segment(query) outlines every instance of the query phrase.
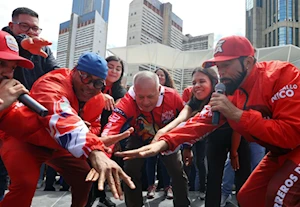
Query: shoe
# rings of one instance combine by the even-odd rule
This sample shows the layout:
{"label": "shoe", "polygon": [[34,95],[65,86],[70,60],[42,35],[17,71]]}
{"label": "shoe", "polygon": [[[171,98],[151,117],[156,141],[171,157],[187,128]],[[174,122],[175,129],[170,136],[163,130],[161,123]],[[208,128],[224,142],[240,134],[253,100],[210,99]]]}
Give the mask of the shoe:
{"label": "shoe", "polygon": [[221,200],[220,207],[225,207],[227,202],[229,202],[232,198],[232,196],[230,195],[223,195],[222,193],[221,198]]}
{"label": "shoe", "polygon": [[155,185],[150,185],[152,186],[149,186],[147,190],[148,190],[147,194],[147,198],[149,199],[153,199],[155,195],[156,187]]}
{"label": "shoe", "polygon": [[166,200],[167,199],[173,199],[173,193],[172,188],[173,187],[169,186],[164,189],[165,193]]}
{"label": "shoe", "polygon": [[37,185],[37,187],[35,188],[40,189],[43,185],[43,180],[39,179]]}
{"label": "shoe", "polygon": [[99,200],[99,202],[97,206],[98,207],[116,207],[116,204],[111,201],[110,198],[106,197],[103,199]]}
{"label": "shoe", "polygon": [[44,189],[44,191],[56,191],[56,189],[52,186],[46,186]]}
{"label": "shoe", "polygon": [[205,192],[200,192],[199,195],[200,200],[205,200],[206,194]]}

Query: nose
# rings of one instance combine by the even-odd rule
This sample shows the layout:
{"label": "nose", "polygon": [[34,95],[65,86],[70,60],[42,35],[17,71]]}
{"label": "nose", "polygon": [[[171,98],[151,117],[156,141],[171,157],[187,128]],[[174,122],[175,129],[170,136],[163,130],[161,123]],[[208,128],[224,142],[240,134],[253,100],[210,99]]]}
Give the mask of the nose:
{"label": "nose", "polygon": [[7,79],[12,79],[13,77],[14,70],[9,70],[6,72],[2,73],[2,76],[6,78]]}

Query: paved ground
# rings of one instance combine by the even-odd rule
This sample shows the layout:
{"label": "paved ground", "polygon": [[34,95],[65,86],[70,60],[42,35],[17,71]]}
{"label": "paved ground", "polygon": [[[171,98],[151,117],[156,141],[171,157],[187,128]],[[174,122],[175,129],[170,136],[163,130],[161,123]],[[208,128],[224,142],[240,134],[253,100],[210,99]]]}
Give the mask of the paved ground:
{"label": "paved ground", "polygon": [[[66,207],[70,206],[71,201],[71,197],[70,192],[62,192],[58,191],[54,192],[45,192],[41,190],[37,190],[34,197],[32,205],[32,207]],[[145,205],[145,207],[169,207],[173,206],[172,201],[173,200],[165,200],[163,197],[163,192],[157,192],[155,198],[150,200],[146,200]],[[194,207],[204,207],[204,202],[197,198],[197,192],[190,192],[189,195],[191,202],[191,206]],[[120,201],[118,200],[112,199],[117,205],[119,207],[126,207],[124,201]],[[232,204],[230,203],[227,204],[226,207],[237,207],[235,199],[232,200],[234,200]],[[111,196],[111,195],[110,191],[106,194]],[[96,207],[97,203],[96,201],[93,207]],[[144,196],[146,195],[146,192],[143,192]]]}

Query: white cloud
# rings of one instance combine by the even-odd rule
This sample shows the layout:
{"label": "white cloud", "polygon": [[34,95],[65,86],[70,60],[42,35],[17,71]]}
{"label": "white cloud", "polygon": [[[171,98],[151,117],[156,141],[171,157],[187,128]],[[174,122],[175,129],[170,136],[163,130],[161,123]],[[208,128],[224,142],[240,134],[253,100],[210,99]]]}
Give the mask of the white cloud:
{"label": "white cloud", "polygon": [[[162,2],[169,2],[172,4],[173,12],[183,20],[183,33],[186,34],[188,33],[194,36],[209,33],[215,33],[215,38],[216,40],[225,35],[239,34],[243,35],[245,30],[245,0],[171,0],[167,1],[163,0]],[[14,9],[18,7],[27,7],[32,9],[39,14],[40,26],[43,30],[41,37],[53,42],[52,50],[55,52],[57,43],[58,36],[59,24],[70,19],[72,7],[72,0],[53,0],[47,3],[43,1],[37,0],[23,1],[25,0],[14,0],[9,3],[6,1],[0,1],[0,26],[2,27],[6,26],[11,19],[11,14]],[[108,33],[108,47],[118,47],[127,45],[126,44],[129,4],[132,0],[110,0],[110,9]]]}

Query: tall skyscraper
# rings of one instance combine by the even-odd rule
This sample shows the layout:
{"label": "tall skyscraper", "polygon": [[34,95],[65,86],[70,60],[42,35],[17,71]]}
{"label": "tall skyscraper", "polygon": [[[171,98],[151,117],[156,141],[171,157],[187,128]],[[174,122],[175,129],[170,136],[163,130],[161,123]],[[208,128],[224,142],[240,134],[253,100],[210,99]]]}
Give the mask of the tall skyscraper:
{"label": "tall skyscraper", "polygon": [[[189,35],[191,34],[186,34],[183,39],[183,46],[182,46],[184,51],[199,50],[203,50],[212,49],[214,45],[214,35],[213,33],[209,33],[209,34],[195,36]],[[183,71],[183,75],[181,83],[183,89],[187,87],[192,85],[192,73],[194,69],[184,69]]]}
{"label": "tall skyscraper", "polygon": [[[134,0],[130,3],[129,12],[128,23],[127,42],[127,46],[132,45],[136,45],[154,43],[159,43],[163,44],[182,50],[182,43],[183,39],[182,28],[183,21],[175,14],[172,11],[172,5],[169,3],[162,3],[157,0]],[[153,71],[157,69],[156,66],[148,65],[140,65],[138,66],[129,66],[128,71],[128,75],[127,84],[132,86],[132,79],[133,75],[139,71],[144,70],[149,70]],[[171,70],[170,72],[173,77],[178,90],[180,88],[182,76],[182,69],[178,70]]]}
{"label": "tall skyscraper", "polygon": [[300,7],[299,0],[246,0],[246,37],[251,41],[254,46],[258,48],[284,45],[288,44],[292,44],[296,46],[300,46],[299,40],[300,38],[299,27],[300,29]]}
{"label": "tall skyscraper", "polygon": [[97,53],[102,56],[105,56],[107,40],[107,33],[109,10],[110,0],[73,0],[71,19],[67,21],[60,24],[57,52],[57,60],[61,67],[73,68],[82,53],[88,51]]}

